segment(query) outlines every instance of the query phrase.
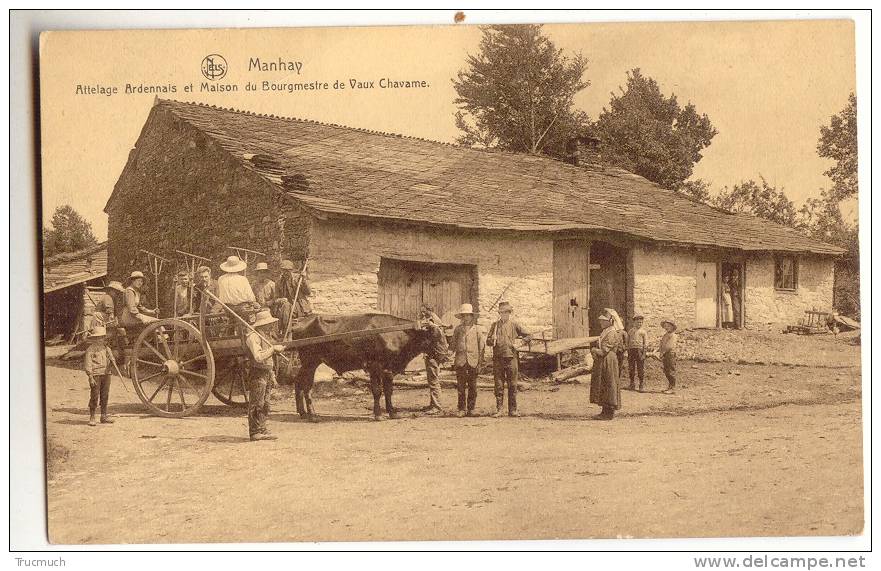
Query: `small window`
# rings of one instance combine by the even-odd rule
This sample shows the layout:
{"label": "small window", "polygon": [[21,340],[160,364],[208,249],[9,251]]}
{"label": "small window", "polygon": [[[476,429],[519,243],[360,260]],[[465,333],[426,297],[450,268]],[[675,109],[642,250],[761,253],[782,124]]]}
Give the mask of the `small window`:
{"label": "small window", "polygon": [[798,277],[798,270],[797,259],[793,256],[783,256],[775,258],[775,282],[774,280],[775,289],[793,291],[797,289]]}

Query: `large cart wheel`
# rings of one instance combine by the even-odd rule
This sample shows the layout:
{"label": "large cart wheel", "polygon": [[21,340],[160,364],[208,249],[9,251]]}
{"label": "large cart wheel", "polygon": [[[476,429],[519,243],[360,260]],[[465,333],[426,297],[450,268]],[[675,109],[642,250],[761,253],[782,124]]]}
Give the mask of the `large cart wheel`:
{"label": "large cart wheel", "polygon": [[136,340],[131,350],[131,367],[133,384],[140,399],[151,413],[165,417],[181,417],[196,413],[211,393],[214,381],[214,359],[210,346],[195,326],[181,319],[164,319],[148,324]]}
{"label": "large cart wheel", "polygon": [[217,399],[227,405],[235,407],[246,407],[249,401],[247,388],[248,370],[248,363],[246,358],[238,357],[227,357],[218,360],[212,392]]}

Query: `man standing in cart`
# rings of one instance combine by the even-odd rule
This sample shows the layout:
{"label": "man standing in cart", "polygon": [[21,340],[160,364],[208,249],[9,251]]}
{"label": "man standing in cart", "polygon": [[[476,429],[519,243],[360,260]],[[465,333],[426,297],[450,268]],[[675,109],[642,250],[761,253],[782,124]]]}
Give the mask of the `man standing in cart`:
{"label": "man standing in cart", "polygon": [[268,309],[263,308],[257,312],[253,328],[249,330],[245,339],[245,343],[247,354],[251,360],[251,367],[248,386],[249,397],[248,410],[248,418],[249,434],[251,441],[269,440],[277,440],[276,436],[270,434],[266,424],[270,409],[270,393],[275,383],[274,362],[273,355],[284,351],[284,345],[273,345],[270,341],[278,319],[271,316]]}

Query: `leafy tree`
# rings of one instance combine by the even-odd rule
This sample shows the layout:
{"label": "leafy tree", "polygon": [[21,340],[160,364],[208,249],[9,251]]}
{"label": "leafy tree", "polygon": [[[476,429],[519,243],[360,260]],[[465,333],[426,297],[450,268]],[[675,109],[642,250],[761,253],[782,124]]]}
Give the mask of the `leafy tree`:
{"label": "leafy tree", "polygon": [[42,235],[44,256],[49,257],[60,253],[73,252],[96,245],[97,241],[92,231],[91,224],[84,219],[76,210],[69,205],[63,205],[56,208],[50,222],[51,227],[43,229]]}
{"label": "leafy tree", "polygon": [[779,190],[769,184],[764,178],[760,176],[760,184],[752,180],[737,184],[730,188],[726,187],[711,201],[713,205],[729,212],[746,213],[790,227],[799,227],[798,213],[793,202],[787,197],[782,189]]}
{"label": "leafy tree", "polygon": [[494,25],[483,28],[479,53],[467,56],[467,68],[459,71],[453,83],[457,96],[453,102],[460,108],[456,115],[456,125],[463,132],[457,142],[469,146],[496,147],[503,150],[534,154],[545,154],[560,158],[566,157],[566,141],[585,130],[589,119],[584,112],[573,109],[573,97],[590,84],[584,77],[588,62],[580,53],[568,58],[542,33],[540,25]]}
{"label": "leafy tree", "polygon": [[702,179],[686,180],[678,186],[675,191],[699,202],[709,204],[711,201],[710,188],[710,184],[706,181]]}
{"label": "leafy tree", "polygon": [[835,160],[837,164],[823,173],[834,182],[829,196],[837,201],[856,196],[858,189],[858,160],[856,114],[856,97],[852,92],[846,107],[839,113],[832,117],[829,125],[820,127],[820,137],[817,148],[819,156]]}
{"label": "leafy tree", "polygon": [[694,165],[702,158],[701,151],[708,146],[717,132],[706,114],[699,114],[695,106],[690,103],[681,108],[675,95],[666,98],[655,80],[642,74],[637,67],[628,73],[626,88],[620,88],[620,94],[613,94],[608,108],[604,108],[593,128],[593,135],[601,140],[600,158],[604,162],[615,165],[640,175],[668,189],[678,189],[692,174]]}

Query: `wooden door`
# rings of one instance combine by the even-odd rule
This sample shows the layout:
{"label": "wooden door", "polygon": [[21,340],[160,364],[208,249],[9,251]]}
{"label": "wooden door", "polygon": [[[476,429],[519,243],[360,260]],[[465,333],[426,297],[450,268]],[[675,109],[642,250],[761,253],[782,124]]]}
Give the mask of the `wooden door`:
{"label": "wooden door", "polygon": [[459,322],[454,316],[462,303],[474,303],[474,266],[455,264],[436,264],[383,258],[381,262],[378,283],[378,310],[408,319],[417,319],[423,303],[431,305],[445,324],[454,325]]}
{"label": "wooden door", "polygon": [[553,257],[553,321],[555,338],[576,337],[588,336],[589,326],[587,310],[589,305],[589,294],[588,271],[590,250],[588,242],[576,240],[559,240],[554,242]]}
{"label": "wooden door", "polygon": [[698,261],[696,265],[696,294],[695,327],[708,328],[717,328],[718,300],[717,262],[704,262]]}

